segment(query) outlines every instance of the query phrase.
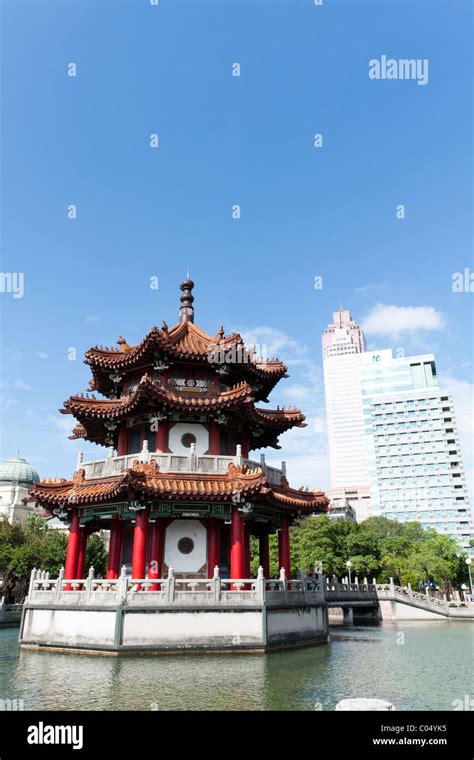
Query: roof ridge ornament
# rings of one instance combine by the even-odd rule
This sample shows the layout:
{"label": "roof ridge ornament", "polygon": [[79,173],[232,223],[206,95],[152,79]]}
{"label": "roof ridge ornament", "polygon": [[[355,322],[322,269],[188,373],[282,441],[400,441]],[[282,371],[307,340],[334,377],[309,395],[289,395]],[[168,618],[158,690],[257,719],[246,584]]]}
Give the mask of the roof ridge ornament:
{"label": "roof ridge ornament", "polygon": [[181,303],[179,317],[179,322],[190,322],[194,323],[194,306],[193,308],[194,297],[192,294],[192,290],[194,287],[194,282],[188,278],[181,283],[180,288],[183,294],[180,298]]}
{"label": "roof ridge ornament", "polygon": [[131,348],[130,347],[126,340],[123,336],[119,336],[118,340],[116,341],[119,346],[119,351],[123,353],[127,351]]}

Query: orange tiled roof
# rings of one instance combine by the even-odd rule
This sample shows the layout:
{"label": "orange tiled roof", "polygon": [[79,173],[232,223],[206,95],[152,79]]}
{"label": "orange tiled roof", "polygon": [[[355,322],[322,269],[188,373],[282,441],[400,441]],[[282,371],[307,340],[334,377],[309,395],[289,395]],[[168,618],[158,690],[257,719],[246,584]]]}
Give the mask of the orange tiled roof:
{"label": "orange tiled roof", "polygon": [[[145,355],[149,348],[156,347],[177,359],[199,359],[208,361],[210,352],[216,348],[228,349],[234,346],[244,346],[242,338],[238,333],[233,333],[227,336],[220,334],[213,338],[192,322],[178,322],[169,331],[165,325],[161,330],[154,325],[141,343],[130,347],[123,338],[119,339],[120,348],[105,348],[97,346],[90,349],[86,353],[86,363],[95,366],[116,370],[127,368],[138,363]],[[279,359],[270,360],[255,360],[250,363],[262,373],[284,373],[287,368]]]}
{"label": "orange tiled roof", "polygon": [[60,411],[65,414],[72,414],[80,423],[73,428],[72,439],[82,438],[103,443],[109,436],[108,422],[123,420],[131,415],[154,413],[160,408],[166,408],[167,412],[178,411],[197,411],[213,415],[224,412],[238,416],[239,421],[248,422],[251,432],[251,448],[257,448],[267,445],[276,445],[277,436],[294,426],[303,427],[305,418],[300,410],[292,408],[262,409],[254,406],[254,396],[251,386],[246,382],[239,383],[229,390],[214,396],[185,397],[155,384],[149,375],[144,375],[134,392],[118,399],[101,399],[86,394],[71,396]]}
{"label": "orange tiled roof", "polygon": [[287,368],[279,359],[261,360],[248,356],[246,362],[240,357],[233,359],[228,352],[234,349],[243,352],[247,351],[240,335],[236,333],[225,336],[222,327],[214,339],[191,321],[180,322],[170,329],[163,323],[162,329],[153,326],[142,342],[134,346],[128,345],[123,337],[118,339],[119,348],[112,348],[97,346],[88,350],[85,355],[85,362],[91,366],[94,386],[106,395],[111,391],[113,385],[109,376],[111,372],[128,372],[141,367],[145,368],[153,364],[158,355],[170,361],[188,361],[212,364],[212,356],[217,351],[226,357],[225,367],[232,370],[239,375],[263,383],[260,397],[264,398],[280,378],[285,377]]}
{"label": "orange tiled roof", "polygon": [[118,498],[133,498],[169,500],[200,501],[231,501],[237,492],[240,498],[249,499],[281,509],[293,511],[325,511],[329,502],[325,495],[321,491],[310,492],[298,491],[289,487],[285,479],[281,486],[270,485],[260,467],[251,470],[230,465],[227,472],[222,474],[178,473],[161,473],[154,459],[149,464],[140,464],[137,459],[132,468],[119,475],[85,480],[83,469],[76,472],[73,481],[53,482],[44,481],[37,483],[30,495],[47,508],[81,506],[112,501]]}
{"label": "orange tiled roof", "polygon": [[94,396],[84,395],[71,396],[64,404],[63,413],[71,413],[76,415],[108,418],[121,417],[132,412],[135,412],[141,401],[148,400],[154,405],[161,403],[174,410],[191,410],[195,409],[212,410],[220,410],[235,407],[245,401],[253,401],[252,390],[248,383],[242,382],[232,388],[213,397],[184,397],[169,390],[155,384],[149,375],[143,375],[135,391],[118,399],[99,399]]}

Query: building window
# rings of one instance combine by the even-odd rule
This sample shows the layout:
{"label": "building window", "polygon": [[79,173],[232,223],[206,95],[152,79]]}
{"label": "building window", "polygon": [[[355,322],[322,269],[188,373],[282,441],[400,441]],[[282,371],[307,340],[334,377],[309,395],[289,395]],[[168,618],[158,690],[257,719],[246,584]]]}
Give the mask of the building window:
{"label": "building window", "polygon": [[196,437],[191,433],[186,433],[182,435],[181,440],[181,445],[186,448],[190,448],[191,444],[195,444],[196,442]]}
{"label": "building window", "polygon": [[129,433],[128,444],[128,453],[131,454],[140,453],[142,446],[141,447],[142,437],[142,431],[139,429],[135,430],[131,430]]}
{"label": "building window", "polygon": [[194,548],[194,543],[192,539],[188,537],[182,537],[178,542],[177,547],[179,552],[186,555],[191,554]]}
{"label": "building window", "polygon": [[148,426],[145,428],[137,428],[129,431],[128,436],[128,442],[127,453],[132,454],[139,453],[142,449],[144,440],[146,440],[148,444],[148,450],[153,453],[156,449],[156,432],[151,430]]}

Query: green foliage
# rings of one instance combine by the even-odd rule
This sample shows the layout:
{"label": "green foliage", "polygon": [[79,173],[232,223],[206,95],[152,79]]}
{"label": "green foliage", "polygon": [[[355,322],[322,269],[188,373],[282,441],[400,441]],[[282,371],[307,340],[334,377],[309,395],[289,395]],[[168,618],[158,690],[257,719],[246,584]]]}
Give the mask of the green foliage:
{"label": "green foliage", "polygon": [[[325,575],[347,576],[346,562],[350,559],[352,577],[367,578],[371,581],[374,576],[378,582],[387,582],[391,576],[397,584],[404,585],[411,583],[415,588],[424,581],[432,581],[441,587],[453,584],[468,583],[468,576],[465,558],[456,541],[435,531],[425,531],[418,522],[400,523],[381,517],[372,517],[359,524],[343,520],[331,521],[325,514],[317,517],[308,517],[297,527],[290,528],[291,561],[294,572],[305,571],[321,563]],[[272,577],[278,576],[278,538],[273,534],[270,538],[270,560]],[[257,539],[251,539],[252,574],[256,575],[259,563]]]}
{"label": "green foliage", "polygon": [[[21,595],[25,595],[31,570],[35,567],[50,573],[51,577],[56,577],[61,567],[64,567],[68,540],[67,533],[58,529],[49,528],[45,520],[37,514],[29,514],[24,523],[11,525],[6,521],[0,521],[0,574],[3,578],[3,586],[2,593],[9,594],[15,587],[21,589]],[[97,534],[93,534],[89,537],[86,555],[85,573],[92,564],[97,575],[105,575],[107,560],[107,553],[102,538]]]}
{"label": "green foliage", "polygon": [[87,574],[90,567],[93,567],[97,577],[104,577],[106,572],[107,564],[107,552],[102,538],[98,533],[94,533],[89,536],[87,544],[85,568],[84,574]]}

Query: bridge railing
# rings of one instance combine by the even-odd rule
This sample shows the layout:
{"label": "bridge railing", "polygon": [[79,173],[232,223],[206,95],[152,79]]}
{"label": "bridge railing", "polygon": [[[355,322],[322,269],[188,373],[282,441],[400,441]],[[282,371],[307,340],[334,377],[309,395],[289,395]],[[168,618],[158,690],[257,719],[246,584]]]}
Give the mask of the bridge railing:
{"label": "bridge railing", "polygon": [[434,592],[429,589],[424,593],[418,591],[414,591],[409,584],[405,587],[398,586],[392,582],[387,584],[376,584],[378,598],[382,600],[403,601],[414,606],[421,607],[426,609],[443,611],[447,613],[452,609],[467,610],[470,615],[473,607],[471,600],[467,599],[463,602],[455,600],[448,600],[447,597],[438,591]]}

